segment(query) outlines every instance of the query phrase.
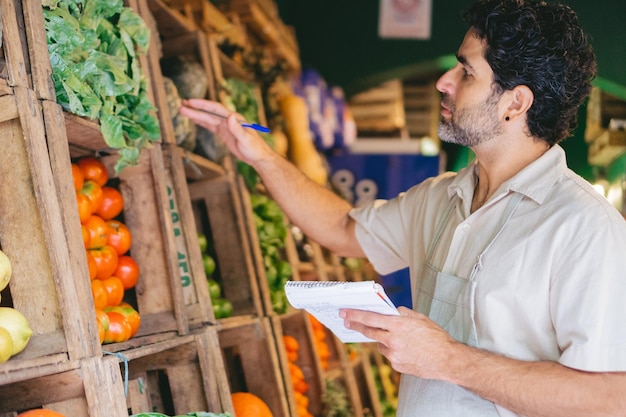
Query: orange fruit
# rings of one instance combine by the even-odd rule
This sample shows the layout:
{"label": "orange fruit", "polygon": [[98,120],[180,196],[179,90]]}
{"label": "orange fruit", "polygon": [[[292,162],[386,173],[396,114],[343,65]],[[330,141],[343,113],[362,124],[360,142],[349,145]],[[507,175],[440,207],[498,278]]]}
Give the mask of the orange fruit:
{"label": "orange fruit", "polygon": [[73,163],[71,165],[73,181],[75,191],[80,191],[82,188],[84,184],[84,176],[81,170],[77,164]]}
{"label": "orange fruit", "polygon": [[86,223],[89,218],[93,213],[91,200],[85,195],[80,193],[76,193],[77,204],[78,208],[79,215],[79,219],[82,224]]}
{"label": "orange fruit", "polygon": [[104,219],[97,215],[91,215],[84,224],[88,230],[90,234],[89,246],[88,249],[95,249],[100,248],[106,245],[109,229]]}
{"label": "orange fruit", "polygon": [[91,282],[92,293],[94,301],[95,309],[104,309],[108,304],[108,294],[102,282],[98,279],[93,279]]}
{"label": "orange fruit", "polygon": [[299,342],[292,336],[288,335],[284,335],[283,337],[283,341],[285,346],[285,349],[289,352],[297,352],[299,349]]}
{"label": "orange fruit", "polygon": [[102,189],[100,185],[95,182],[90,180],[86,180],[82,189],[78,193],[87,197],[91,203],[91,210],[93,214],[102,203],[104,197]]}
{"label": "orange fruit", "polygon": [[140,270],[138,265],[131,256],[125,255],[118,257],[118,262],[116,270],[112,274],[120,279],[121,279],[124,285],[124,289],[129,289],[134,287],[138,281]]}
{"label": "orange fruit", "polygon": [[106,313],[109,318],[109,329],[105,333],[104,339],[103,343],[116,343],[125,341],[129,339],[131,335],[132,330],[130,325],[126,319],[123,315],[117,312],[110,311]]}
{"label": "orange fruit", "polygon": [[34,410],[29,410],[21,413],[16,416],[18,417],[66,417],[66,416],[60,413],[47,409],[32,409]]}
{"label": "orange fruit", "polygon": [[82,172],[85,180],[91,180],[102,186],[108,181],[108,172],[106,168],[102,162],[98,158],[92,157],[83,157],[76,162]]}
{"label": "orange fruit", "polygon": [[273,417],[273,414],[265,402],[254,394],[246,392],[236,392],[231,394],[231,397],[235,414],[238,417]]}
{"label": "orange fruit", "polygon": [[103,247],[96,249],[90,249],[89,251],[95,262],[97,266],[96,278],[100,279],[104,279],[108,278],[113,275],[117,267],[118,263],[118,256],[114,249],[108,245],[104,245]]}
{"label": "orange fruit", "polygon": [[106,290],[108,295],[108,299],[107,306],[117,306],[123,299],[124,294],[124,290],[122,281],[118,278],[114,276],[111,276],[107,278],[101,280]]}
{"label": "orange fruit", "polygon": [[107,240],[106,244],[114,248],[118,255],[123,255],[130,250],[132,242],[132,236],[130,231],[126,225],[119,221],[110,219],[105,221],[108,227]]}
{"label": "orange fruit", "polygon": [[87,250],[86,253],[88,267],[90,280],[91,279],[92,280],[97,277],[98,266],[94,258],[89,250]]}
{"label": "orange fruit", "polygon": [[120,214],[123,210],[124,202],[122,194],[115,188],[107,186],[102,187],[102,192],[103,196],[101,204],[96,208],[95,213],[99,215],[106,220],[112,219]]}
{"label": "orange fruit", "polygon": [[109,313],[110,311],[119,313],[124,316],[131,327],[131,333],[130,337],[133,337],[137,332],[140,326],[141,318],[139,312],[132,307],[128,304],[123,302],[116,306],[108,307],[104,310]]}

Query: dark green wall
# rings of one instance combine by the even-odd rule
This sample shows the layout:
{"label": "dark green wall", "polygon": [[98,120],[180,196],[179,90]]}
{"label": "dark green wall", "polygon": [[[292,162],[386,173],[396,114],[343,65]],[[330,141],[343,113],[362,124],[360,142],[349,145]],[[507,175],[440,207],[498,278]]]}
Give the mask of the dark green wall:
{"label": "dark green wall", "polygon": [[[429,41],[409,40],[382,40],[377,35],[378,25],[379,0],[277,0],[283,21],[294,26],[300,47],[303,65],[317,69],[329,83],[342,86],[349,95],[398,75],[404,75],[430,68],[426,64],[444,56],[454,54],[467,28],[460,18],[460,12],[472,2],[465,0],[433,0],[432,35]],[[582,25],[590,35],[598,57],[599,73],[601,77],[626,89],[626,0],[607,0],[600,2],[585,0],[568,0],[568,4],[578,12]]]}
{"label": "dark green wall", "polygon": [[[281,16],[286,23],[295,26],[303,65],[317,69],[329,84],[338,85],[349,95],[379,84],[389,79],[427,73],[451,65],[450,59],[456,51],[467,28],[460,18],[460,11],[472,3],[468,0],[433,0],[433,14],[430,40],[383,40],[378,37],[379,0],[277,0]],[[613,93],[626,100],[626,0],[607,0],[600,2],[585,0],[566,1],[578,13],[582,25],[591,37],[597,56],[600,78],[597,83],[605,90]],[[580,124],[574,136],[563,143],[571,168],[589,180],[593,180],[595,169],[587,165],[587,146],[583,138],[585,114],[583,108],[579,117]],[[446,147],[449,154],[449,168],[458,165],[457,154],[462,160],[467,159],[467,154],[453,147]]]}

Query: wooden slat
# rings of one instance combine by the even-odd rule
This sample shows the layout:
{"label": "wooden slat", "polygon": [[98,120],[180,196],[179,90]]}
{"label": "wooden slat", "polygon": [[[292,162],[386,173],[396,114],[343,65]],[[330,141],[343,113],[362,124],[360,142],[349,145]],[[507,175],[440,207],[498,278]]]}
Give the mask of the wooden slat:
{"label": "wooden slat", "polygon": [[30,78],[28,72],[25,35],[22,29],[17,23],[22,21],[21,3],[17,0],[0,0],[0,8],[2,11],[3,36],[2,43],[8,74],[8,83],[12,86],[21,86],[26,88],[30,88]]}
{"label": "wooden slat", "polygon": [[28,44],[28,48],[30,61],[30,68],[32,75],[32,84],[38,98],[46,100],[55,101],[55,91],[52,79],[52,69],[49,54],[42,7],[40,2],[30,1],[21,1],[25,24],[25,31]]}
{"label": "wooden slat", "polygon": [[96,357],[82,360],[81,373],[85,391],[85,395],[89,409],[89,417],[124,417],[128,415],[124,398],[124,386],[119,366],[116,357],[108,356],[104,358]]}
{"label": "wooden slat", "polygon": [[[284,384],[280,370],[276,348],[269,318],[259,318],[248,324],[229,329],[219,329],[220,346],[224,352],[226,364],[233,362],[240,365],[243,371],[243,375],[235,375],[236,369],[231,369],[230,379],[233,392],[244,383],[248,391],[260,397],[269,407],[275,417],[285,417],[290,415]],[[241,377],[245,378],[245,382],[235,380]]]}
{"label": "wooden slat", "polygon": [[190,301],[184,300],[187,306],[194,304],[199,306],[199,317],[194,317],[195,322],[202,325],[214,322],[215,319],[208,291],[207,280],[203,265],[202,256],[198,242],[197,227],[195,223],[191,198],[187,184],[185,172],[183,165],[183,152],[175,146],[167,146],[164,152],[166,160],[166,166],[171,177],[171,189],[167,190],[175,198],[178,211],[179,224],[175,223],[174,227],[180,227],[180,231],[173,234],[177,237],[182,235],[182,240],[176,240],[179,247],[179,253],[186,253],[186,267],[180,267],[189,272],[190,280],[190,285],[193,289],[188,296]]}
{"label": "wooden slat", "polygon": [[12,95],[5,95],[0,97],[0,123],[17,118],[19,115],[17,108],[17,105],[15,101],[15,97]]}

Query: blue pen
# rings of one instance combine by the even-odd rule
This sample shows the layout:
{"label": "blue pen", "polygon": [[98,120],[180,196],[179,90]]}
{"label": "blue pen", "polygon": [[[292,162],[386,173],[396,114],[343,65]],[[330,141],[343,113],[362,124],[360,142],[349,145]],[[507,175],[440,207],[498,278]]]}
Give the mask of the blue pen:
{"label": "blue pen", "polygon": [[[269,133],[271,132],[269,128],[255,123],[240,122],[241,126],[244,127],[250,128],[264,133]],[[225,119],[228,117],[217,113],[216,113],[202,109],[194,108],[194,109]]]}

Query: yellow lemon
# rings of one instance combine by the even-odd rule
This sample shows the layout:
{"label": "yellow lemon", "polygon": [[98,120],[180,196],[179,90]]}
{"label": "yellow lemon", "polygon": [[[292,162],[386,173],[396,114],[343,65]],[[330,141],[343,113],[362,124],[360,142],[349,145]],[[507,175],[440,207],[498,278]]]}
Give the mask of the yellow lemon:
{"label": "yellow lemon", "polygon": [[33,332],[27,320],[23,314],[14,308],[8,307],[0,307],[0,327],[2,327],[10,333],[13,343],[12,356],[24,350]]}
{"label": "yellow lemon", "polygon": [[11,335],[6,329],[0,327],[0,363],[4,363],[12,356],[13,346]]}
{"label": "yellow lemon", "polygon": [[9,283],[12,273],[12,268],[11,263],[9,259],[4,252],[0,251],[0,291],[2,291]]}

